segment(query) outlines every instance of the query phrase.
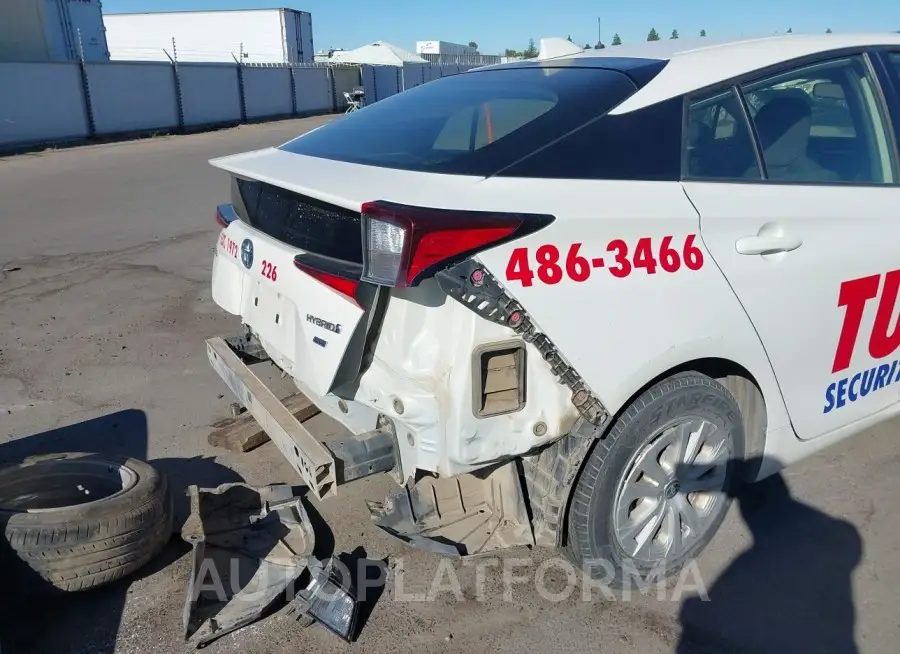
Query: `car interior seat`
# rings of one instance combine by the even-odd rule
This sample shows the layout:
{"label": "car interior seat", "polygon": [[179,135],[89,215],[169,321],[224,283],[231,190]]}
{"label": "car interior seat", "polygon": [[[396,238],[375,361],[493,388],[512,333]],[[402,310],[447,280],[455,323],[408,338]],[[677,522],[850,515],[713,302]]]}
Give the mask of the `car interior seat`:
{"label": "car interior seat", "polygon": [[[813,182],[840,181],[840,177],[834,172],[823,167],[808,156],[807,150],[809,144],[812,112],[809,102],[793,94],[774,98],[765,104],[757,113],[754,120],[769,178],[775,180],[809,181]],[[759,173],[757,168],[754,164],[744,174],[748,178],[758,177]]]}

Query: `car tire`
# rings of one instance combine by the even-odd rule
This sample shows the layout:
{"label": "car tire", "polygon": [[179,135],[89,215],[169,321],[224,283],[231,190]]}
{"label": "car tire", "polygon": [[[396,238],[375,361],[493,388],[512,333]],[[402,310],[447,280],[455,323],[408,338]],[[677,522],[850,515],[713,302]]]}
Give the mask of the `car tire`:
{"label": "car tire", "polygon": [[6,540],[0,543],[0,563],[5,579],[13,579],[17,592],[39,595],[88,590],[120,579],[136,571],[158,554],[171,537],[173,525],[172,499],[166,477],[151,465],[133,458],[85,453],[65,453],[31,457],[0,467],[0,521]]}
{"label": "car tire", "polygon": [[[738,464],[744,457],[745,439],[740,409],[730,392],[713,378],[690,371],[667,378],[646,390],[619,415],[605,437],[598,441],[587,458],[573,490],[568,519],[566,550],[570,558],[593,578],[616,590],[628,585],[661,583],[677,574],[709,544],[724,519],[735,491]],[[685,459],[696,453],[696,457],[686,465],[676,455],[686,451]],[[709,463],[714,463],[707,473],[699,474]]]}

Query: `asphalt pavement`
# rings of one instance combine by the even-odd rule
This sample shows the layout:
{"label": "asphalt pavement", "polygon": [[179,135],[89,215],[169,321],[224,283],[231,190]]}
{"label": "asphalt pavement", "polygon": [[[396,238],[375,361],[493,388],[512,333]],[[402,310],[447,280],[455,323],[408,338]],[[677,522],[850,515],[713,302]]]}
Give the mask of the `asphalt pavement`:
{"label": "asphalt pavement", "polygon": [[[227,176],[206,164],[213,157],[278,144],[331,118],[322,117],[249,126],[214,132],[60,150],[0,159],[0,459],[16,451],[100,450],[125,453],[152,461],[170,475],[179,493],[178,515],[184,517],[183,489],[189,484],[211,485],[242,480],[252,484],[299,481],[272,443],[240,456],[214,448],[206,441],[212,425],[228,415],[231,396],[207,363],[203,339],[235,331],[239,321],[221,311],[210,299],[209,276],[216,235],[214,207],[230,197]],[[896,591],[900,584],[900,510],[900,449],[894,422],[813,457],[739,500],[713,544],[687,576],[664,590],[622,598],[569,580],[579,576],[551,551],[514,550],[476,564],[452,561],[399,544],[370,524],[364,502],[394,490],[393,482],[384,476],[350,484],[334,500],[310,503],[312,517],[331,526],[317,544],[319,552],[347,553],[347,561],[364,559],[372,578],[358,641],[348,646],[318,625],[305,629],[281,613],[211,644],[208,652],[364,651],[368,653],[498,651],[662,653],[745,652],[895,652],[900,638]],[[34,605],[21,602],[0,614],[4,652],[191,652],[182,639],[181,616],[189,571],[188,550],[176,535],[163,554],[132,578],[103,589]],[[340,426],[318,417],[313,430],[324,439],[340,436]],[[271,376],[272,383],[287,392],[285,381]]]}

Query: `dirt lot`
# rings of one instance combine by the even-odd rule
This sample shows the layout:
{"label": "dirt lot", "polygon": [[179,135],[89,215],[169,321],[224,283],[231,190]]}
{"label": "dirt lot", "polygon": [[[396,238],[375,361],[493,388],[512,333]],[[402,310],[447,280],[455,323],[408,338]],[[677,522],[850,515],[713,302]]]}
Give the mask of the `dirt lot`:
{"label": "dirt lot", "polygon": [[[182,137],[172,137],[0,159],[0,306],[0,459],[17,453],[84,449],[122,452],[153,460],[182,489],[188,484],[299,482],[271,444],[241,456],[209,447],[210,425],[226,416],[231,397],[207,364],[203,339],[235,330],[237,322],[217,309],[209,295],[210,263],[217,230],[213,222],[214,205],[228,198],[227,177],[205,164],[211,157],[279,143],[327,119],[312,118]],[[432,651],[677,652],[846,652],[892,652],[900,638],[895,590],[900,586],[900,511],[900,448],[893,423],[796,466],[785,477],[793,498],[780,494],[778,481],[739,503],[700,565],[699,581],[712,600],[704,603],[671,589],[661,597],[610,598],[597,591],[585,602],[581,587],[557,602],[547,596],[567,587],[564,571],[547,552],[512,551],[479,574],[473,565],[451,564],[393,541],[370,524],[363,500],[379,498],[392,487],[387,477],[348,485],[339,498],[312,506],[330,525],[334,537],[320,540],[320,551],[353,552],[374,561],[390,560],[393,571],[381,596],[366,605],[367,620],[356,644],[346,646],[319,626],[304,630],[280,614],[210,645],[209,652],[353,651],[380,652]],[[184,652],[180,622],[188,569],[187,549],[176,536],[163,555],[135,578],[95,592],[0,612],[5,651],[42,652]],[[325,439],[339,433],[338,426],[319,419],[315,428]],[[434,589],[429,602],[410,599]]]}

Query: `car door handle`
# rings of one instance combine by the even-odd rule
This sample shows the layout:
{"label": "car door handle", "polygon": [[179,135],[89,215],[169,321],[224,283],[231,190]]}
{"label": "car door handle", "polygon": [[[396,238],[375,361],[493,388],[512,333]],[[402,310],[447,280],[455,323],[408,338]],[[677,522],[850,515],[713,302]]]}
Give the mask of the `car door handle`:
{"label": "car door handle", "polygon": [[792,251],[802,246],[803,242],[800,238],[786,235],[756,235],[741,238],[736,241],[736,251],[742,255],[757,255],[772,254]]}

